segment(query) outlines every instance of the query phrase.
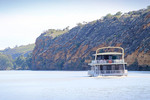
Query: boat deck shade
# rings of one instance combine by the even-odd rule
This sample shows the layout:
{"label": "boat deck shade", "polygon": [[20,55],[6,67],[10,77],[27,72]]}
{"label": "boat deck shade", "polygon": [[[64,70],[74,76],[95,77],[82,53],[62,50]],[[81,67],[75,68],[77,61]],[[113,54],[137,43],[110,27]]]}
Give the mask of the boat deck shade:
{"label": "boat deck shade", "polygon": [[94,56],[97,55],[122,55],[122,53],[116,52],[104,52],[106,53],[101,53],[93,54]]}

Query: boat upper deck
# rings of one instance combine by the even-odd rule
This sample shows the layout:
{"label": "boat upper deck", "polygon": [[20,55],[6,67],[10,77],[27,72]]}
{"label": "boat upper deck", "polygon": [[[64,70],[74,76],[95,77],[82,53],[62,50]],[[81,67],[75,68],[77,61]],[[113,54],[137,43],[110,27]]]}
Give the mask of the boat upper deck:
{"label": "boat upper deck", "polygon": [[88,64],[91,65],[106,65],[121,64],[128,64],[124,62],[124,49],[120,47],[102,47],[104,48],[99,48],[96,50],[96,54],[92,54],[95,56],[95,60],[92,60],[92,62]]}

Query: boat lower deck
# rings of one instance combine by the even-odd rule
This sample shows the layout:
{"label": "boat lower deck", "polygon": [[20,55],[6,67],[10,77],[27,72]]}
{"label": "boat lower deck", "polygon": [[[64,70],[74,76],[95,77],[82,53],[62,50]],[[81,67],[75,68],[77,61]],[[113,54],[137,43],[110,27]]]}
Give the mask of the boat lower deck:
{"label": "boat lower deck", "polygon": [[127,76],[127,70],[89,70],[88,73],[88,75],[93,76]]}

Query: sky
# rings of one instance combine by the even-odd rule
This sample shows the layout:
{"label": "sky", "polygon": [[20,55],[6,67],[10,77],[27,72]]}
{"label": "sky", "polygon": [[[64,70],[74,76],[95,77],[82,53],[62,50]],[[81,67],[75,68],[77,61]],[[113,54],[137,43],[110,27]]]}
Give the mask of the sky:
{"label": "sky", "polygon": [[33,43],[35,43],[37,37],[43,32],[49,29],[62,29],[68,26],[71,28],[77,25],[77,23],[85,21],[88,22],[99,19],[109,13],[114,14],[119,11],[126,13],[130,11],[134,11],[145,8],[150,5],[150,0],[0,0],[0,50],[10,47],[12,48],[16,46],[25,45]]}

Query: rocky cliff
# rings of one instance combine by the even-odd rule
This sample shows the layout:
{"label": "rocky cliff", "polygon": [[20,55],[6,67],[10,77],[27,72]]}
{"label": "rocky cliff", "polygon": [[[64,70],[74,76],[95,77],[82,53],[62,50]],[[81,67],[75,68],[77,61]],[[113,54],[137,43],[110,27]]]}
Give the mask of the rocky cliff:
{"label": "rocky cliff", "polygon": [[134,11],[127,13],[123,14],[117,13],[114,15],[110,15],[110,14],[106,16],[101,19],[88,23],[84,24],[79,24],[75,27],[70,30],[65,29],[63,30],[50,30],[44,33],[43,33],[37,38],[36,43],[35,49],[33,50],[32,65],[32,69],[49,70],[47,69],[54,70],[85,70],[89,69],[88,63],[93,59],[92,54],[95,53],[95,50],[100,47],[107,46],[120,46],[124,48],[125,50],[125,58],[128,64],[128,68],[132,70],[150,70],[150,15],[150,9],[146,8],[148,9],[143,9],[138,11]]}

